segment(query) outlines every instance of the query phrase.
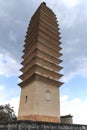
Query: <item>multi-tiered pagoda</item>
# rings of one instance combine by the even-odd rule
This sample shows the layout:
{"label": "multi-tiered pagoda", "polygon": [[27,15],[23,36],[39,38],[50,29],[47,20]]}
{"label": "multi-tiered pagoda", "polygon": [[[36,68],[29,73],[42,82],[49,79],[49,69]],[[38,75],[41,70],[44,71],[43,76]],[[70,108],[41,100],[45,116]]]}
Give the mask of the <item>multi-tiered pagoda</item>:
{"label": "multi-tiered pagoda", "polygon": [[59,88],[62,84],[59,80],[62,76],[59,72],[62,68],[59,64],[63,61],[59,59],[62,54],[60,52],[61,49],[60,44],[61,44],[60,40],[60,36],[59,29],[56,16],[55,15],[52,10],[48,8],[44,2],[43,2],[32,17],[26,34],[25,43],[23,53],[24,51],[23,59],[22,63],[23,67],[21,70],[22,71],[22,75],[20,77],[23,81],[19,84],[21,88],[21,92],[20,103],[19,107],[18,120],[32,120],[37,121],[56,122],[60,122],[60,103]]}

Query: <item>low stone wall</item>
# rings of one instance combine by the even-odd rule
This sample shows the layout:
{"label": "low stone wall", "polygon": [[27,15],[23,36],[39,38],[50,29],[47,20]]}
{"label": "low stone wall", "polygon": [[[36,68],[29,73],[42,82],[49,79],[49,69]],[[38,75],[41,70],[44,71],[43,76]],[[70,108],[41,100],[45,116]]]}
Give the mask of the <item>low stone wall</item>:
{"label": "low stone wall", "polygon": [[55,123],[41,122],[27,121],[17,121],[13,122],[6,122],[0,123],[0,130],[87,130],[87,125],[83,125],[71,124],[67,124]]}

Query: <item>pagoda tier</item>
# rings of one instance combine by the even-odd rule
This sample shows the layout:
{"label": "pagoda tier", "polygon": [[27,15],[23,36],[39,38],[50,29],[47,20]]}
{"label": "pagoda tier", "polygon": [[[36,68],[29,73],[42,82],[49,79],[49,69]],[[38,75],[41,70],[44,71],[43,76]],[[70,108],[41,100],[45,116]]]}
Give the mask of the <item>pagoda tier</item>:
{"label": "pagoda tier", "polygon": [[32,17],[30,21],[30,23],[26,33],[25,40],[24,50],[23,51],[24,55],[22,56],[23,60],[21,64],[23,65],[22,70],[21,68],[22,75],[18,78],[22,79],[22,82],[19,84],[22,88],[23,86],[23,85],[31,82],[31,80],[33,76],[35,81],[36,80],[38,79],[39,76],[39,80],[45,81],[43,80],[48,81],[52,84],[52,82],[56,84],[59,87],[62,83],[59,82],[59,80],[62,76],[59,72],[62,68],[59,64],[63,61],[59,59],[62,54],[60,52],[62,48],[59,46],[61,45],[60,38],[61,40],[59,29],[57,22],[57,19],[55,15],[52,10],[50,10],[43,2]]}
{"label": "pagoda tier", "polygon": [[55,86],[58,87],[59,87],[63,84],[59,81],[58,81],[51,79],[48,77],[46,77],[35,73],[29,78],[28,78],[19,84],[21,87],[27,86],[25,85],[35,81],[40,81],[46,83],[50,85],[50,84]]}

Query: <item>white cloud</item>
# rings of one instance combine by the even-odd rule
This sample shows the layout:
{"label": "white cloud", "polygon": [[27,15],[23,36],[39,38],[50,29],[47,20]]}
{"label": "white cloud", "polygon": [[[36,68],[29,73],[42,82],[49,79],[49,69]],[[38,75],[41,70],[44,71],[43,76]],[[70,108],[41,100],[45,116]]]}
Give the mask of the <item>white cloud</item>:
{"label": "white cloud", "polygon": [[68,8],[70,8],[70,9],[75,7],[79,4],[80,0],[63,0],[63,4]]}
{"label": "white cloud", "polygon": [[20,66],[18,62],[9,54],[11,53],[8,53],[8,52],[4,50],[5,51],[1,53],[0,56],[0,75],[3,75],[9,77],[10,76],[14,76],[12,75],[17,76],[19,74],[19,70]]}
{"label": "white cloud", "polygon": [[19,97],[15,97],[13,98],[8,101],[5,102],[8,103],[12,106],[14,110],[16,115],[18,115],[18,111],[19,103]]}
{"label": "white cloud", "polygon": [[4,86],[0,86],[0,91],[4,90]]}
{"label": "white cloud", "polygon": [[75,98],[71,100],[70,101],[68,95],[63,95],[65,96],[62,96],[60,101],[61,103],[61,115],[66,115],[71,114],[73,117],[73,123],[80,124],[87,124],[87,117],[86,119],[87,115],[87,100],[85,100],[87,99],[83,100],[79,98]]}
{"label": "white cloud", "polygon": [[[86,28],[87,24],[87,19],[85,11],[86,13],[87,11],[87,2],[86,0],[80,1],[82,0],[61,0],[63,1],[59,1],[53,2],[57,4],[55,4],[55,9],[54,9],[57,15],[59,21],[60,29],[62,40],[62,45],[61,45],[63,49],[62,51],[63,55],[63,64],[62,64],[64,68],[63,71],[64,77],[62,78],[63,80],[63,82],[67,82],[73,78],[73,77],[78,76],[87,77],[87,56],[86,58],[87,52],[87,43],[86,45],[87,38],[86,36],[87,32]],[[84,11],[83,9],[84,7]]]}
{"label": "white cloud", "polygon": [[19,97],[14,97],[9,100],[3,101],[1,99],[0,103],[1,105],[10,104],[11,107],[13,107],[13,109],[17,117],[18,113],[19,101]]}
{"label": "white cloud", "polygon": [[65,73],[61,80],[62,81],[65,83],[66,83],[74,77],[75,77],[76,73],[74,72],[67,72],[69,73]]}
{"label": "white cloud", "polygon": [[85,57],[78,56],[78,59],[76,56],[72,61],[72,58],[70,63],[70,60],[68,64],[66,64],[66,69],[64,73],[64,75],[62,79],[63,82],[67,82],[71,80],[73,78],[77,76],[81,76],[87,78],[87,58]]}
{"label": "white cloud", "polygon": [[54,11],[56,14],[59,22],[60,28],[61,30],[63,27],[63,31],[67,30],[68,29],[73,28],[73,27],[77,22],[76,23],[78,13],[78,9],[80,2],[79,0],[66,0],[58,1],[56,0],[56,2],[53,1],[53,7],[51,7],[55,10]]}
{"label": "white cloud", "polygon": [[85,57],[81,57],[79,60],[78,73],[78,74],[84,76],[82,77],[87,77],[87,58]]}
{"label": "white cloud", "polygon": [[68,98],[68,95],[65,95],[61,97],[60,100],[61,102],[65,102]]}
{"label": "white cloud", "polygon": [[[19,99],[20,99],[19,93],[20,91],[19,87],[18,89],[14,87],[12,89],[12,85],[10,89],[4,82],[5,85],[0,85],[0,105],[10,104],[11,107],[13,107],[13,109],[16,115],[18,115]],[[18,86],[17,85],[17,87],[18,87]],[[19,91],[18,92],[18,90],[19,90]],[[15,94],[15,92],[16,92],[16,93]]]}

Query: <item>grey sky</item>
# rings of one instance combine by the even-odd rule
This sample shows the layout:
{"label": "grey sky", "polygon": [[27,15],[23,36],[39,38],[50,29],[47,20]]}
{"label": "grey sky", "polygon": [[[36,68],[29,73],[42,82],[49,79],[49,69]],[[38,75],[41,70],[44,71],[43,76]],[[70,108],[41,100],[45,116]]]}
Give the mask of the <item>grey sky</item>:
{"label": "grey sky", "polygon": [[[87,75],[86,67],[87,63],[87,50],[86,52],[87,44],[86,45],[87,37],[87,31],[86,27],[87,23],[87,13],[86,15],[87,10],[86,5],[87,5],[87,1],[85,0],[75,0],[70,2],[69,0],[64,0],[60,1],[56,0],[45,0],[48,6],[53,9],[53,10],[57,16],[60,26],[60,30],[62,38],[62,46],[63,48],[62,53],[64,54],[62,58],[64,60],[63,64],[64,68],[63,72],[65,75],[64,81],[65,80],[66,81],[73,77],[74,76],[79,74],[85,76]],[[21,0],[0,0],[0,51],[1,49],[0,54],[9,53],[11,57],[13,57],[19,63],[21,59],[22,53],[21,53],[23,49],[24,39],[25,33],[26,33],[30,18],[33,14],[41,2],[42,0],[37,1],[37,2],[34,0],[30,1],[26,0],[27,1]],[[83,75],[84,72],[85,71],[85,75],[84,73]]]}

